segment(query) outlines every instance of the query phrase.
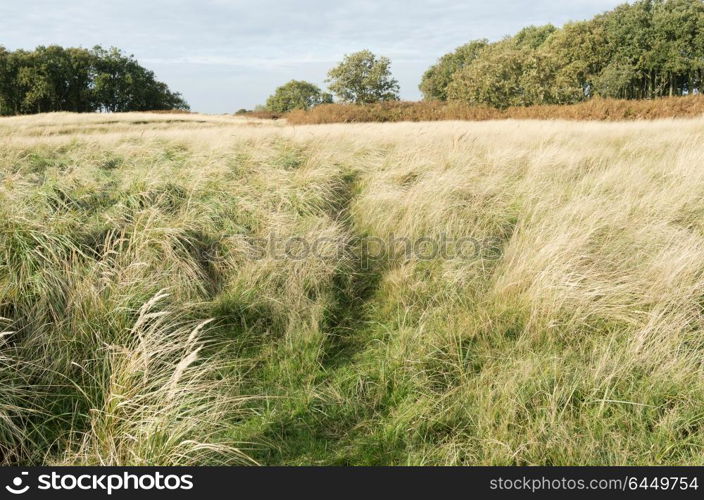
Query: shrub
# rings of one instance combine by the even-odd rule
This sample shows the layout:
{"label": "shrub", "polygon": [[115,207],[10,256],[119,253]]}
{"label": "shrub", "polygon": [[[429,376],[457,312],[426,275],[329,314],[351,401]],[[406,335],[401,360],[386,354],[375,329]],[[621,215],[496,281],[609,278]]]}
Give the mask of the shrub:
{"label": "shrub", "polygon": [[555,105],[515,106],[501,109],[480,105],[471,105],[459,102],[442,102],[438,101],[416,102],[392,102],[378,103],[362,106],[339,104],[323,105],[308,111],[295,111],[284,115],[290,124],[307,124],[373,122],[424,121],[451,120],[469,120],[473,121],[507,119],[555,119],[578,120],[606,120],[610,121],[686,117],[693,117],[704,114],[704,96],[694,96],[664,98],[652,100],[626,100],[594,98],[588,101],[571,105]]}
{"label": "shrub", "polygon": [[310,82],[302,81],[292,80],[287,83],[277,88],[275,92],[267,99],[266,108],[268,111],[280,113],[286,112],[298,109],[306,110],[314,107],[324,102],[332,102],[332,98],[329,94],[321,92],[320,88]]}

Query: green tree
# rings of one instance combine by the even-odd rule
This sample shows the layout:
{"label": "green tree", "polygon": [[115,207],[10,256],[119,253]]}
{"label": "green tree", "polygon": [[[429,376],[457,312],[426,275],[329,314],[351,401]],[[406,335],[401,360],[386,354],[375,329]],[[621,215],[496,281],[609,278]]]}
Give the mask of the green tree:
{"label": "green tree", "polygon": [[141,111],[175,109],[189,109],[187,104],[178,93],[171,92],[165,84],[156,80],[154,73],[139,65],[133,56],[128,56],[118,49],[114,48],[107,50],[99,46],[94,48],[92,52],[95,58],[95,77],[94,88],[95,102],[98,109],[106,111]]}
{"label": "green tree", "polygon": [[322,92],[320,88],[313,84],[305,81],[292,80],[287,83],[277,88],[274,93],[267,99],[266,106],[267,110],[274,112],[282,113],[297,109],[301,109],[306,110],[323,103],[327,103],[332,102],[332,95]]}
{"label": "green tree", "polygon": [[475,40],[459,47],[453,52],[442,56],[435,65],[431,66],[423,75],[419,88],[423,94],[424,100],[447,100],[447,89],[452,80],[454,74],[475,61],[488,44],[486,39]]}
{"label": "green tree", "polygon": [[472,104],[481,105],[487,105],[499,108],[504,108],[509,106],[529,104],[522,86],[522,76],[528,63],[529,53],[512,47],[505,43],[500,45],[493,45],[475,63],[465,67],[454,74],[447,91],[449,100],[462,101]]}
{"label": "green tree", "polygon": [[536,26],[532,25],[524,28],[510,39],[510,44],[518,48],[536,49],[542,46],[557,29],[556,27],[551,24],[540,26]]}
{"label": "green tree", "polygon": [[89,50],[81,48],[65,48],[58,46],[41,46],[32,51],[19,50],[11,52],[0,46],[0,115],[57,111],[87,112],[92,111],[136,111],[178,109],[188,109],[188,105],[178,93],[171,92],[167,85],[156,80],[154,73],[141,66],[132,56],[127,56],[117,49],[106,50],[99,47]]}
{"label": "green tree", "polygon": [[378,57],[368,50],[363,50],[352,54],[346,55],[341,63],[329,71],[327,81],[330,89],[343,103],[368,104],[383,101],[392,101],[399,100],[399,85],[390,72],[390,60],[385,57]]}
{"label": "green tree", "polygon": [[[501,108],[511,106],[562,102],[566,97],[553,85],[557,76],[555,69],[550,63],[550,56],[542,48],[557,30],[553,25],[527,27],[514,36],[492,44],[478,44],[474,41],[463,48],[472,49],[471,56],[464,59],[463,64],[455,64],[455,69],[449,76],[449,80],[445,85],[444,93],[448,99],[464,101],[469,103],[488,105]],[[446,81],[448,76],[443,76]]]}
{"label": "green tree", "polygon": [[24,82],[29,88],[26,95],[25,106],[31,112],[35,107],[40,110],[85,112],[94,110],[91,85],[93,74],[93,65],[94,61],[89,51],[79,48],[72,48],[66,49],[55,45],[47,47],[40,46],[32,53],[26,55],[26,61],[21,72]]}
{"label": "green tree", "polygon": [[16,83],[21,95],[20,112],[28,114],[53,111],[57,111],[53,105],[53,88],[45,65],[42,56],[43,47],[40,47],[36,52],[27,52],[19,51],[16,55],[18,63]]}
{"label": "green tree", "polygon": [[597,96],[636,99],[701,92],[704,85],[704,0],[640,0],[630,4],[623,4],[588,21],[570,23],[559,29],[553,26],[527,27],[513,36],[485,46],[465,58],[460,57],[459,50],[444,56],[426,72],[420,86],[426,99],[448,99],[500,107],[546,103],[571,103]]}
{"label": "green tree", "polygon": [[19,51],[15,52],[7,51],[4,47],[0,46],[0,115],[11,115],[20,113],[22,98],[22,93],[18,82],[19,62],[20,57]]}
{"label": "green tree", "polygon": [[606,42],[603,23],[597,20],[592,21],[569,23],[549,37],[539,50],[549,58],[547,62],[555,71],[555,79],[554,83],[557,87],[560,103],[566,103],[575,102],[589,98],[593,93],[595,79],[609,62],[608,49]]}

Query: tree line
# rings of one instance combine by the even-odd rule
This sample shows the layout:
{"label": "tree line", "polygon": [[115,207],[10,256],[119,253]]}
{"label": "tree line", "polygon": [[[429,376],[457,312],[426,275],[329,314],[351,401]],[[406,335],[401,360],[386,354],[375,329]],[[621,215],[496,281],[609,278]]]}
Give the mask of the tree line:
{"label": "tree line", "polygon": [[[631,4],[624,4],[586,21],[568,23],[560,28],[551,25],[526,27],[514,35],[492,43],[485,39],[473,40],[444,55],[424,73],[419,87],[425,101],[451,101],[500,108],[548,104],[572,104],[588,100],[595,96],[624,99],[641,99],[698,94],[704,90],[704,0],[639,0]],[[398,84],[390,72],[390,61],[366,50],[350,55],[327,75],[330,89],[342,103],[368,104],[398,100]],[[266,104],[270,111],[284,112],[296,109],[308,109],[331,99],[312,83],[292,81],[278,89]],[[282,98],[293,93],[300,97],[294,99]]]}
{"label": "tree line", "polygon": [[32,51],[21,50],[9,51],[0,45],[0,115],[12,115],[59,111],[86,112],[102,111],[107,112],[189,109],[188,105],[179,93],[172,92],[165,83],[158,81],[153,72],[140,65],[135,58],[115,48],[105,49],[99,46],[92,49],[68,48],[53,45],[47,47],[41,46]]}
{"label": "tree line", "polygon": [[588,21],[568,23],[560,29],[551,25],[527,27],[516,34],[494,43],[483,40],[474,40],[445,55],[423,75],[420,87],[425,100],[459,101],[501,108],[539,104],[568,104],[586,100],[594,96],[628,99],[639,99],[699,93],[704,85],[704,0],[640,0],[632,4],[623,4]]}

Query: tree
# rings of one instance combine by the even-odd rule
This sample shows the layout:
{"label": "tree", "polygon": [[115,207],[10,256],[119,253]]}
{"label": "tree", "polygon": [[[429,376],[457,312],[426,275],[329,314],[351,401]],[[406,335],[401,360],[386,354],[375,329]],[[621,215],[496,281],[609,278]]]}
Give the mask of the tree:
{"label": "tree", "polygon": [[21,92],[20,113],[39,113],[43,112],[54,111],[53,104],[53,88],[42,57],[43,47],[40,47],[36,52],[20,52],[17,54],[18,58],[18,67],[16,83]]}
{"label": "tree", "polygon": [[624,4],[584,22],[570,23],[559,29],[552,26],[528,27],[513,36],[484,46],[467,57],[461,57],[460,49],[444,56],[426,72],[420,86],[426,99],[447,99],[500,107],[546,103],[571,103],[597,96],[637,99],[688,94],[704,90],[704,0],[640,0],[629,4]]}
{"label": "tree", "polygon": [[188,105],[182,98],[180,94],[171,92],[165,84],[156,80],[154,73],[138,64],[133,56],[127,56],[118,49],[114,48],[106,50],[98,46],[92,50],[95,58],[95,73],[94,92],[97,108],[101,110],[118,112],[123,111],[140,111],[178,109],[189,109]]}
{"label": "tree", "polygon": [[384,101],[392,101],[399,100],[399,85],[390,72],[390,60],[385,57],[378,57],[368,50],[363,50],[352,54],[346,55],[341,63],[329,71],[327,80],[330,90],[344,103],[366,104]]}
{"label": "tree", "polygon": [[447,89],[451,82],[454,74],[473,63],[479,57],[481,53],[488,45],[488,40],[484,39],[480,40],[475,40],[459,47],[453,52],[442,56],[435,65],[431,66],[423,75],[419,88],[423,94],[424,100],[447,100]]}
{"label": "tree", "polygon": [[16,73],[13,62],[12,52],[7,51],[4,46],[0,46],[0,115],[8,115],[17,113],[17,106],[15,94],[15,89]]}
{"label": "tree", "polygon": [[522,86],[522,76],[526,70],[530,54],[529,52],[512,47],[508,44],[499,44],[489,48],[487,53],[473,64],[465,67],[454,74],[451,82],[447,89],[448,99],[455,101],[463,101],[470,104],[483,105],[488,105],[499,108],[510,106],[532,104],[526,100],[525,92]]}
{"label": "tree", "polygon": [[569,23],[555,33],[538,49],[547,55],[550,66],[555,68],[555,84],[558,88],[559,93],[563,96],[559,103],[568,103],[575,102],[589,98],[594,94],[595,80],[608,64],[610,60],[603,21],[596,19],[592,21]]}
{"label": "tree", "polygon": [[97,47],[92,50],[80,48],[65,48],[58,46],[39,46],[33,52],[20,50],[12,52],[0,47],[0,115],[61,111],[87,112],[94,111],[137,111],[179,109],[188,109],[188,105],[178,93],[171,92],[166,84],[157,80],[154,73],[139,65],[133,56],[126,56],[119,50],[114,48],[107,50]]}
{"label": "tree", "polygon": [[542,46],[557,29],[554,25],[550,24],[540,26],[536,26],[532,25],[524,28],[510,39],[511,44],[518,48],[537,49]]}
{"label": "tree", "polygon": [[267,99],[266,106],[268,111],[283,113],[297,109],[307,110],[320,104],[333,102],[330,94],[322,92],[320,88],[313,84],[305,81],[292,80],[287,83],[277,88],[274,93]]}

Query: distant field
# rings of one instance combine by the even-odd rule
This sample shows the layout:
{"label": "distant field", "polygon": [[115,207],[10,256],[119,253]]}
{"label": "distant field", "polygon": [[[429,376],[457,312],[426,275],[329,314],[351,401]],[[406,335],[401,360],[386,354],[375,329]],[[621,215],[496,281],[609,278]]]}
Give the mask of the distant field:
{"label": "distant field", "polygon": [[54,114],[0,119],[0,462],[12,464],[522,464],[571,465],[704,464],[704,118],[622,122],[518,121],[297,125],[224,116],[137,114]]}

